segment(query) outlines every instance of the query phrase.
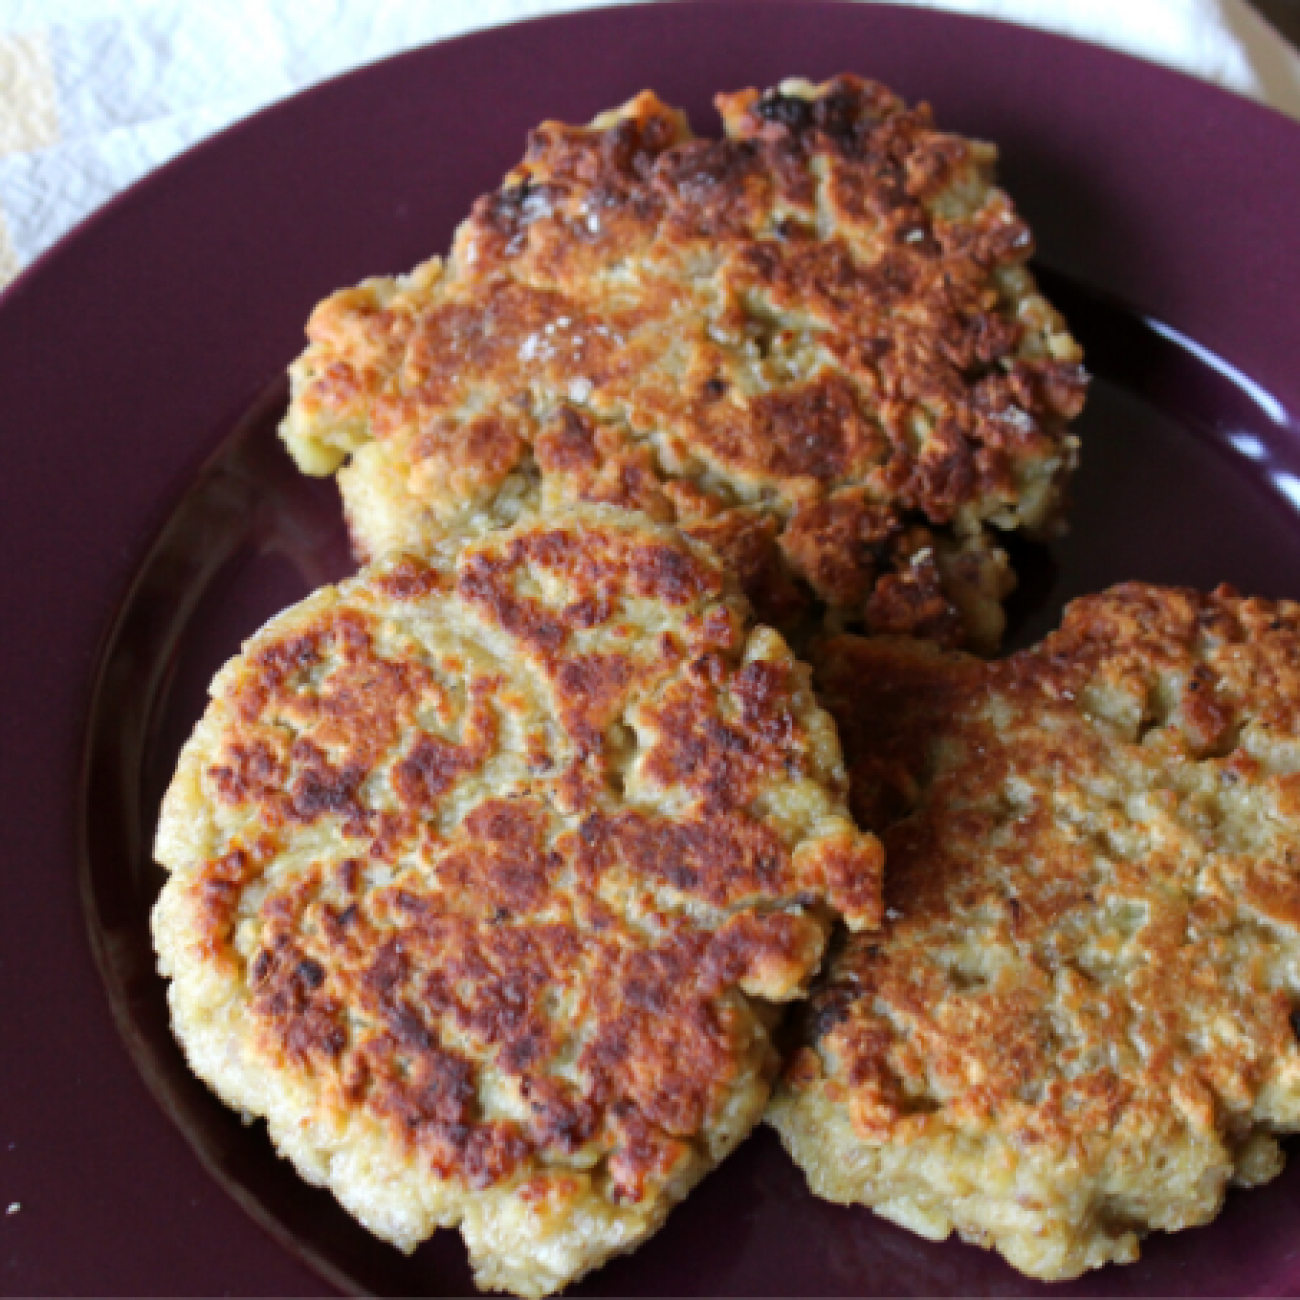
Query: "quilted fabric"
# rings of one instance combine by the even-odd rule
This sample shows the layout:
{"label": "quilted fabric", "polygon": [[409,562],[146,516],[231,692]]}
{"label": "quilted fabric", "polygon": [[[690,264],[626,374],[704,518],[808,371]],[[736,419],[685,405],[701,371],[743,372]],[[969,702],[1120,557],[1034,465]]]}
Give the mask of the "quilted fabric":
{"label": "quilted fabric", "polygon": [[[128,184],[193,143],[270,102],[339,72],[414,46],[492,25],[564,10],[597,7],[603,0],[389,0],[359,6],[343,0],[226,0],[222,5],[186,3],[182,0],[0,0],[0,286],[87,214]],[[1200,76],[1300,117],[1300,58],[1241,0],[999,0],[910,0],[915,3],[1027,24],[1111,46]]]}

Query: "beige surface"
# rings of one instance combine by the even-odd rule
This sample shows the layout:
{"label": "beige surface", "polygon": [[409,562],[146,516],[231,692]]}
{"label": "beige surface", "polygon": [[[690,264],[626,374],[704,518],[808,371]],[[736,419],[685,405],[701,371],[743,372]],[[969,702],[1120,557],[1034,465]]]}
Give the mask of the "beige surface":
{"label": "beige surface", "polygon": [[14,248],[2,213],[0,213],[0,288],[17,275],[21,267],[17,254]]}
{"label": "beige surface", "polygon": [[11,154],[47,149],[59,140],[59,126],[55,78],[46,33],[38,32],[0,36],[0,159]]}

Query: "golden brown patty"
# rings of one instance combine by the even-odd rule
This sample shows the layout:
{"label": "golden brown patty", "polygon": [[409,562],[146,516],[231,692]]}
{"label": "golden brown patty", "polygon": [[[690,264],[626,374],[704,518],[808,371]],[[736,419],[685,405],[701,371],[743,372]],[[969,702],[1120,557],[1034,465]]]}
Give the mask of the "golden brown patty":
{"label": "golden brown patty", "polygon": [[868,928],[880,920],[880,845],[850,823],[839,743],[799,664],[772,630],[748,627],[746,608],[709,550],[626,512],[586,508],[561,521],[528,522],[457,550],[390,559],[276,617],[221,672],[164,804],[156,855],[172,873],[153,916],[176,1031],[195,1070],[233,1107],[267,1119],[273,1140],[311,1182],[327,1185],[369,1229],[408,1250],[439,1226],[462,1226],[481,1285],[541,1296],[640,1241],[761,1116],[776,1070],[768,1033],[773,1005],[800,996],[819,963],[833,915]]}
{"label": "golden brown patty", "polygon": [[1201,1224],[1218,1213],[1228,1183],[1254,1185],[1275,1176],[1283,1161],[1273,1133],[1300,1127],[1300,716],[1300,605],[1131,584],[1070,605],[1062,628],[1036,648],[994,665],[899,640],[839,639],[828,647],[823,670],[828,702],[841,727],[860,822],[887,832],[886,935],[848,938],[811,1005],[804,1047],[793,1060],[770,1116],[818,1194],[864,1205],[930,1238],[959,1234],[999,1251],[1022,1272],[1053,1280],[1137,1255],[1140,1234]]}
{"label": "golden brown patty", "polygon": [[1001,602],[1014,582],[995,530],[1052,528],[1077,451],[1066,425],[1083,403],[1080,351],[1026,269],[1033,240],[1005,194],[993,186],[994,148],[935,130],[928,107],[911,108],[878,84],[843,78],[719,96],[725,139],[695,139],[682,115],[646,92],[585,128],[547,122],[532,134],[524,162],[473,208],[446,260],[336,294],[316,308],[307,331],[312,344],[292,369],[293,402],[282,432],[304,471],[339,474],[353,538],[361,556],[420,549],[453,526],[482,530],[511,522],[522,508],[602,501],[682,524],[727,557],[765,621],[792,630],[808,622],[811,596],[829,605],[835,623],[992,649],[1002,633]]}

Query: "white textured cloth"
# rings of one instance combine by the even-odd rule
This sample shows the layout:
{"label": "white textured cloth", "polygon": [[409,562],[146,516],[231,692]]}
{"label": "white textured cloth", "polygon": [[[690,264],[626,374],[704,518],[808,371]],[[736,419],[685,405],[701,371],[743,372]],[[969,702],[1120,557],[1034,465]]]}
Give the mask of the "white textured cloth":
{"label": "white textured cloth", "polygon": [[[350,67],[447,36],[540,14],[593,7],[609,0],[218,0],[0,0],[0,286],[101,202],[185,147],[255,109]],[[907,0],[914,3],[1013,21],[1090,40],[1189,72],[1300,117],[1300,57],[1242,0]]]}

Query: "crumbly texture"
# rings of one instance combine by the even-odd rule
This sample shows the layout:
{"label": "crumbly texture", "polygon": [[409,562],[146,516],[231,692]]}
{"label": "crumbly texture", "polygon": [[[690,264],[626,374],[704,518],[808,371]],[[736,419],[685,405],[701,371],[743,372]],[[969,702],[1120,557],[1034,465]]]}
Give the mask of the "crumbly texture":
{"label": "crumbly texture", "polygon": [[164,803],[155,852],[171,875],[154,912],[154,932],[176,1032],[196,1073],[247,1116],[264,1116],[278,1149],[378,1235],[408,1250],[440,1226],[461,1226],[481,1286],[540,1297],[640,1242],[761,1117],[778,1066],[768,1035],[778,1005],[805,994],[835,915],[860,928],[880,921],[880,844],[851,824],[837,734],[808,687],[808,673],[771,629],[749,627],[747,607],[709,549],[623,511],[584,508],[561,520],[533,521],[419,558],[395,556],[277,616],[220,673]]}
{"label": "crumbly texture", "polygon": [[560,508],[573,501],[610,503],[678,523],[725,555],[764,621],[793,634],[829,613],[831,624],[992,650],[1003,632],[1002,602],[1014,583],[998,530],[1052,531],[1078,450],[1067,426],[1084,400],[1080,350],[1027,271],[1032,235],[993,180],[995,149],[936,129],[927,106],[910,108],[882,86],[846,75],[817,86],[801,81],[719,96],[725,138],[695,139],[683,115],[646,92],[583,128],[548,122],[532,134],[524,161],[472,209],[447,259],[335,294],[316,309],[307,328],[311,345],[291,369],[293,398],[282,433],[299,466],[311,474],[337,471],[353,539],[362,557],[422,548],[451,528],[499,528],[525,508]]}
{"label": "crumbly texture", "polygon": [[1229,1184],[1258,1185],[1281,1170],[1276,1134],[1300,1125],[1300,605],[1131,584],[1071,604],[1061,629],[1034,649],[993,665],[904,640],[839,639],[825,649],[826,699],[842,730],[859,823],[881,830],[888,862],[884,937],[848,937],[812,1003],[770,1117],[818,1195],[862,1204],[931,1239],[959,1235],[999,1251],[1019,1270],[1043,1279],[1066,1279],[1111,1261],[1134,1261],[1144,1232],[1187,1228],[1215,1217]]}

